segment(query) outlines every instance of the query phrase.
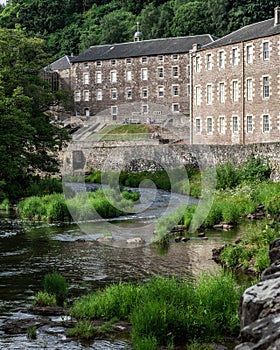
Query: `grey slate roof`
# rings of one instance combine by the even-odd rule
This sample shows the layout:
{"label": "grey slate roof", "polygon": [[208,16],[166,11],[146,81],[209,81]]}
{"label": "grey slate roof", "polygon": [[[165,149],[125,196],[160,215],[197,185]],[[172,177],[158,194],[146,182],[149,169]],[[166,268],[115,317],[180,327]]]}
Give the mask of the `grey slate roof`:
{"label": "grey slate roof", "polygon": [[280,25],[274,25],[274,18],[273,18],[246,26],[233,32],[219,39],[212,43],[207,44],[202,47],[202,49],[218,47],[247,41],[263,37],[266,37],[278,34],[280,33]]}
{"label": "grey slate roof", "polygon": [[66,55],[61,58],[55,61],[46,67],[45,66],[45,70],[55,71],[60,70],[65,70],[70,68],[70,64],[76,56],[70,56]]}
{"label": "grey slate roof", "polygon": [[92,46],[83,53],[71,61],[74,62],[79,62],[125,58],[156,55],[167,54],[173,54],[187,52],[191,49],[193,44],[197,43],[203,45],[213,41],[213,37],[208,34],[203,35],[182,37],[176,37],[155,39],[115,44],[111,44]]}

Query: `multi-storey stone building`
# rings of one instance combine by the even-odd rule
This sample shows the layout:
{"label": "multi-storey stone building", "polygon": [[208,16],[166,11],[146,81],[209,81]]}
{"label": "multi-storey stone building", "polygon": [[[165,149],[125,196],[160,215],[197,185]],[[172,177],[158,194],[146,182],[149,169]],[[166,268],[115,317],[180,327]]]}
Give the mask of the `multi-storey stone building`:
{"label": "multi-storey stone building", "polygon": [[247,26],[202,47],[195,44],[190,54],[191,66],[191,126],[192,144],[247,144],[280,141],[280,23],[280,8],[276,7],[274,18]]}
{"label": "multi-storey stone building", "polygon": [[82,116],[106,116],[107,121],[125,122],[134,119],[138,122],[146,122],[148,118],[155,121],[166,118],[181,118],[181,122],[185,123],[189,121],[189,94],[190,88],[189,73],[189,51],[196,42],[202,45],[213,42],[213,38],[209,35],[205,35],[146,40],[141,40],[141,33],[136,32],[135,36],[137,40],[133,42],[109,45],[93,46],[72,60],[70,72],[71,89],[74,95],[75,114]]}

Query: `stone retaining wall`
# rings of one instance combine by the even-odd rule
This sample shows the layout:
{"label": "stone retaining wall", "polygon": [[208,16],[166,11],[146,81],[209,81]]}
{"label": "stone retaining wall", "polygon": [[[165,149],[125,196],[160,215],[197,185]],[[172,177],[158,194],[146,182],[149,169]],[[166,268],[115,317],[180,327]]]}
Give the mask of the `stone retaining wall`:
{"label": "stone retaining wall", "polygon": [[266,158],[273,169],[273,178],[280,181],[280,143],[255,144],[251,145],[198,145],[176,144],[159,144],[158,140],[147,140],[145,141],[111,141],[89,142],[72,142],[68,148],[63,153],[63,173],[72,174],[88,171],[91,167],[98,170],[108,169],[117,171],[127,169],[130,171],[149,170],[152,163],[153,170],[180,166],[198,167],[202,169],[224,163],[228,161],[240,164],[247,160],[249,155],[253,154],[257,157]]}

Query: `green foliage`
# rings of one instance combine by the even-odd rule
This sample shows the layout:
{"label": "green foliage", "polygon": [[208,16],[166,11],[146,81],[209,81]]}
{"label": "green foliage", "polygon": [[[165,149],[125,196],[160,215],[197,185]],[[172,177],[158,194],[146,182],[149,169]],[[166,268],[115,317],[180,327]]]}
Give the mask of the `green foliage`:
{"label": "green foliage", "polygon": [[133,201],[134,202],[138,201],[140,197],[140,196],[139,192],[129,190],[125,190],[121,192],[121,195],[124,199]]}
{"label": "green foliage", "polygon": [[6,211],[7,212],[9,211],[10,203],[8,199],[6,197],[0,204],[0,210]]}
{"label": "green foliage", "polygon": [[97,328],[92,325],[89,320],[85,320],[85,321],[78,322],[74,328],[67,330],[66,335],[69,337],[77,337],[82,338],[87,340],[93,338],[96,333],[97,329]]}
{"label": "green foliage", "polygon": [[27,329],[27,335],[29,339],[36,339],[37,337],[37,332],[35,327],[31,327]]}
{"label": "green foliage", "polygon": [[48,294],[53,295],[55,296],[57,304],[59,305],[63,305],[68,293],[68,284],[64,277],[59,273],[56,272],[45,275],[43,284],[44,288],[44,289]]}
{"label": "green foliage", "polygon": [[17,209],[22,219],[31,219],[37,221],[70,221],[71,217],[63,194],[56,193],[54,194],[46,195],[42,197],[36,196],[29,197],[19,202]]}
{"label": "green foliage", "polygon": [[57,152],[68,138],[66,132],[50,122],[50,117],[47,112],[51,106],[58,103],[62,94],[57,94],[51,91],[51,87],[41,79],[39,72],[48,61],[48,57],[45,51],[46,47],[42,39],[26,37],[24,31],[18,30],[11,30],[0,28],[0,112],[1,116],[0,123],[0,167],[1,191],[10,199],[14,200],[21,196],[29,183],[30,175],[39,172],[52,173],[58,171],[59,165],[57,157]]}
{"label": "green foliage", "polygon": [[261,158],[256,158],[252,153],[248,158],[245,163],[237,167],[232,164],[233,163],[228,162],[223,165],[216,167],[217,181],[217,189],[224,189],[233,188],[241,184],[251,184],[269,179],[271,171],[270,167],[266,161]]}
{"label": "green foliage", "polygon": [[275,218],[279,217],[280,213],[280,203],[279,199],[280,187],[280,183],[269,181],[267,182],[263,182],[254,188],[254,190],[252,194],[252,198],[254,199],[256,203],[262,204],[267,212],[269,214],[275,217]]}
{"label": "green foliage", "polygon": [[29,219],[37,221],[62,222],[71,221],[73,217],[76,221],[100,218],[107,218],[116,217],[124,214],[125,213],[133,213],[133,202],[139,199],[139,192],[125,191],[119,193],[113,189],[105,189],[87,193],[82,193],[70,198],[66,201],[64,194],[58,193],[42,196],[43,197],[35,196],[29,197],[19,202],[17,209],[22,219]]}
{"label": "green foliage", "polygon": [[23,194],[25,197],[30,196],[41,196],[49,194],[57,193],[61,193],[62,191],[62,185],[61,180],[56,178],[52,178],[48,176],[41,178],[43,177],[35,176],[30,176],[26,179],[27,181],[25,190]]}
{"label": "green foliage", "polygon": [[90,320],[96,318],[110,319],[114,316],[121,319],[127,319],[133,324],[132,337],[136,349],[155,349],[156,345],[180,344],[187,341],[207,341],[216,340],[227,335],[237,335],[239,331],[237,308],[243,290],[236,288],[232,274],[220,273],[214,275],[202,276],[195,282],[172,278],[153,278],[145,284],[127,284],[121,283],[109,286],[103,290],[76,300],[70,311],[71,315],[79,319]]}
{"label": "green foliage", "polygon": [[240,182],[253,183],[257,181],[263,181],[269,179],[271,171],[271,169],[269,165],[265,160],[261,158],[256,158],[252,153],[248,158],[246,162],[239,169],[239,174]]}
{"label": "green foliage", "polygon": [[217,188],[220,189],[232,188],[236,186],[238,183],[238,178],[237,173],[232,163],[228,162],[226,164],[222,165],[216,167],[217,179]]}
{"label": "green foliage", "polygon": [[250,271],[258,274],[268,267],[270,263],[268,254],[269,244],[273,242],[278,236],[278,225],[271,225],[265,222],[259,222],[257,223],[252,223],[243,238],[237,243],[233,245],[229,245],[224,248],[221,254],[221,260],[226,267],[246,270],[250,268]]}
{"label": "green foliage", "polygon": [[198,342],[194,341],[194,342],[190,344],[187,348],[189,350],[215,350],[215,347],[212,345],[202,344]]}
{"label": "green foliage", "polygon": [[37,306],[41,307],[50,306],[56,306],[57,304],[56,300],[56,296],[47,292],[43,291],[40,291],[35,295],[34,300],[34,305]]}
{"label": "green foliage", "polygon": [[113,189],[106,189],[104,190],[98,190],[94,192],[86,193],[79,194],[72,198],[67,201],[67,205],[72,216],[76,221],[85,220],[89,220],[100,218],[100,217],[105,218],[117,217],[126,213],[133,213],[133,207],[132,200],[140,197],[133,194],[129,195],[128,192],[123,196],[130,197],[129,199],[124,198]]}
{"label": "green foliage", "polygon": [[61,2],[57,0],[50,1],[44,0],[12,0],[4,8],[0,7],[0,27],[11,28],[19,27],[24,28],[28,37],[37,35],[47,41],[49,51],[56,58],[72,52],[76,54],[82,50],[88,49],[91,45],[105,44],[133,40],[133,35],[136,30],[136,18],[140,23],[140,28],[145,39],[169,37],[180,35],[195,35],[207,33],[220,37],[245,25],[273,17],[273,10],[278,4],[277,0],[264,2],[248,1],[210,0],[182,1],[165,0],[121,1],[117,0],[101,1],[83,1],[69,0]]}
{"label": "green foliage", "polygon": [[134,341],[134,347],[132,347],[136,350],[156,350],[157,339],[155,337],[149,338],[150,337],[145,337],[143,338],[135,338]]}

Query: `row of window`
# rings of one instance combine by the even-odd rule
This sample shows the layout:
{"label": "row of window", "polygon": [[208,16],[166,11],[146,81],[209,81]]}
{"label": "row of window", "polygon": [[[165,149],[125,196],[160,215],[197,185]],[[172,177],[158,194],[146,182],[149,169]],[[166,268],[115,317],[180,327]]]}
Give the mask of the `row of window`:
{"label": "row of window", "polygon": [[[270,131],[270,116],[268,115],[263,115],[262,118],[262,130],[265,134],[266,133]],[[220,116],[219,118],[217,128],[218,126],[218,131],[221,135],[226,133],[226,120],[225,116]],[[232,133],[238,133],[239,131],[239,120],[238,116],[232,116],[231,124],[230,128],[231,126]],[[213,117],[207,117],[206,120],[206,130],[207,134],[213,134],[214,130],[214,128]],[[246,132],[248,133],[252,133],[253,131],[253,123],[254,123],[252,115],[248,115],[247,117],[246,115]],[[195,119],[195,130],[196,134],[201,134],[202,130],[202,122],[200,118]]]}
{"label": "row of window", "polygon": [[[165,95],[165,91],[163,86],[158,86],[157,89],[157,97],[164,97]],[[179,86],[177,85],[173,85],[172,88],[172,96],[175,97],[179,96]],[[75,91],[74,96],[74,101],[76,102],[80,102],[82,98],[81,92],[79,91]],[[103,98],[103,90],[101,89],[97,89],[96,92],[96,100],[102,100]],[[110,92],[111,94],[111,98],[112,100],[116,100],[118,98],[117,89],[113,88]],[[125,93],[126,100],[127,99],[132,99],[132,89],[130,88],[126,88]],[[144,87],[141,90],[141,98],[148,98],[148,88]],[[83,100],[85,101],[89,101],[90,95],[90,94],[89,90],[84,90],[83,93]]]}
{"label": "row of window", "polygon": [[[244,51],[245,58],[246,64],[252,64],[254,59],[254,44],[247,44]],[[236,67],[241,59],[240,48],[235,47],[231,49],[230,58],[230,64]],[[220,68],[225,68],[226,60],[226,52],[223,50],[218,51],[216,59],[217,61],[217,66]],[[262,43],[261,53],[262,51],[262,58],[265,62],[265,60],[269,60],[270,56],[270,44],[268,40]],[[205,59],[205,70],[212,70],[214,62],[214,58],[212,53],[207,53]],[[200,72],[202,64],[201,58],[198,54],[195,58],[195,64],[194,62],[196,72]]]}
{"label": "row of window", "polygon": [[[118,111],[118,107],[116,106],[111,106],[111,115],[114,121],[115,120],[117,119]],[[178,103],[174,103],[173,105],[172,103],[172,110],[174,113],[178,113],[180,108],[179,104]],[[148,105],[143,104],[142,107],[142,114],[148,114]],[[89,108],[85,108],[84,111],[84,115],[88,117],[90,116],[90,112]],[[77,111],[76,114],[78,116],[80,116],[80,112]]]}
{"label": "row of window", "polygon": [[[141,80],[148,80],[148,69],[146,68],[142,68],[141,71]],[[116,83],[117,81],[117,71],[111,71],[110,74],[110,79],[111,83]],[[178,78],[179,76],[179,67],[177,66],[173,66],[172,69],[172,74],[173,78]],[[160,80],[164,78],[164,68],[162,67],[158,67],[157,70],[157,76]],[[96,72],[95,75],[95,83],[102,83],[102,72]],[[83,76],[83,83],[86,85],[90,83],[89,73],[84,73]],[[125,80],[128,81],[132,81],[132,71],[128,70],[125,73]]]}
{"label": "row of window", "polygon": [[[144,64],[148,63],[148,57],[146,56],[139,58],[141,63]],[[157,57],[157,61],[160,63],[164,62],[164,56],[162,55],[158,55]],[[128,65],[132,63],[132,58],[126,58],[124,62]],[[97,67],[101,67],[102,65],[102,61],[99,60],[95,62],[95,66]],[[89,69],[89,64],[88,62],[84,62],[83,66],[85,71],[86,70]],[[172,57],[174,61],[177,61],[179,59],[179,55],[177,54],[173,54]],[[115,66],[117,64],[117,60],[116,59],[112,59],[111,62],[111,66]]]}
{"label": "row of window", "polygon": [[[269,76],[262,76],[261,89],[262,87],[261,94],[262,98],[267,99],[270,97],[270,85]],[[240,84],[238,80],[233,80],[231,87],[231,98],[233,102],[239,102],[240,93],[239,95]],[[253,101],[253,94],[254,90],[253,83],[253,79],[249,77],[246,81],[246,97],[247,101]],[[218,101],[221,103],[225,103],[225,96],[226,94],[225,89],[226,85],[225,82],[220,82],[218,85]],[[213,99],[214,91],[213,84],[206,84],[206,104],[213,104]],[[196,105],[201,105],[201,97],[202,93],[200,84],[194,87],[194,95],[195,93],[194,99]]]}

